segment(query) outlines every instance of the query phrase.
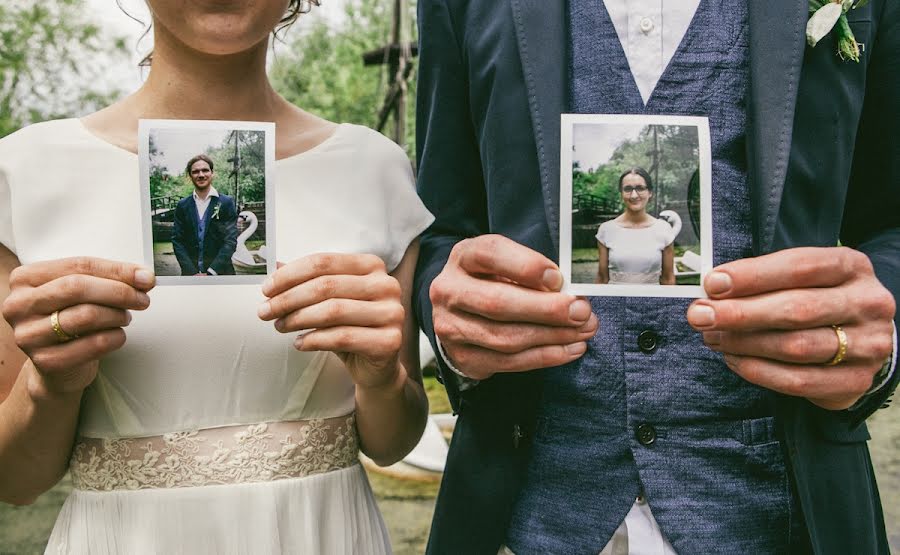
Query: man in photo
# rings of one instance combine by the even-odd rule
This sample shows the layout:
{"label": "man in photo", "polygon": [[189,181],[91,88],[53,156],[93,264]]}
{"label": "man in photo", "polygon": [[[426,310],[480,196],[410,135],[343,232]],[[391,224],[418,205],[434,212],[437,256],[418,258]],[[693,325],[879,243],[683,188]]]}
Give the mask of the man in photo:
{"label": "man in photo", "polygon": [[236,248],[237,236],[237,213],[233,198],[218,192],[213,185],[215,174],[213,161],[206,155],[200,154],[187,161],[186,172],[195,187],[193,193],[178,202],[175,212],[172,245],[183,276],[201,276],[234,275],[235,271],[231,260]]}
{"label": "man in photo", "polygon": [[[493,0],[419,0],[418,188],[436,222],[421,236],[414,299],[420,321],[438,354],[439,372],[458,417],[437,502],[428,550],[429,554],[494,553],[889,553],[883,514],[866,443],[866,419],[885,403],[900,378],[894,369],[896,300],[900,295],[900,70],[900,1],[843,2],[847,17],[814,47],[807,45],[805,31],[812,1],[725,0],[668,2]],[[703,279],[708,298],[575,297],[560,292],[564,281],[558,267],[561,113],[707,116],[711,129],[713,258],[718,265]]]}

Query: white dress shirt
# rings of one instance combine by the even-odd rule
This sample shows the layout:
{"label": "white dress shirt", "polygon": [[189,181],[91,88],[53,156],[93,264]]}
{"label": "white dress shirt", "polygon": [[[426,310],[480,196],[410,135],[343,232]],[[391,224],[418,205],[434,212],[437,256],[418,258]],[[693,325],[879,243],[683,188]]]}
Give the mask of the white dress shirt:
{"label": "white dress shirt", "polygon": [[621,43],[627,60],[645,105],[655,86],[682,40],[699,4],[699,0],[603,0]]}
{"label": "white dress shirt", "polygon": [[210,202],[212,197],[218,197],[219,194],[215,188],[210,185],[208,194],[207,194],[205,199],[201,199],[195,189],[192,195],[194,200],[198,215],[198,221],[202,221],[207,208]]}

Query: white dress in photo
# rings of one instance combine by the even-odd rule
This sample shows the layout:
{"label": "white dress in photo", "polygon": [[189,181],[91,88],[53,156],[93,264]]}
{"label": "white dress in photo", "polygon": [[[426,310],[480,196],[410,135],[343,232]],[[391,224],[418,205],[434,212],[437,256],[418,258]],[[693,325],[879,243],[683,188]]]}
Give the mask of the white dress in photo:
{"label": "white dress in photo", "polygon": [[[125,347],[102,360],[97,380],[85,391],[70,469],[75,489],[61,510],[47,547],[47,553],[96,554],[247,554],[308,553],[313,554],[390,553],[389,538],[359,459],[354,418],[354,386],[338,356],[327,352],[298,352],[291,346],[296,334],[280,334],[255,315],[264,298],[258,285],[165,285],[150,291],[151,308],[133,314]],[[32,125],[0,141],[0,240],[24,263],[82,255],[144,264],[138,156],[96,138],[76,118]],[[276,259],[285,263],[315,252],[372,253],[382,257],[390,271],[396,267],[408,246],[433,220],[416,195],[411,167],[402,149],[372,130],[342,123],[331,137],[311,150],[275,162]]]}
{"label": "white dress in photo", "polygon": [[651,225],[639,228],[626,227],[612,219],[600,225],[596,237],[597,241],[607,247],[609,264],[609,284],[659,284],[662,267],[662,251],[674,241],[673,228],[665,220],[655,219]]}

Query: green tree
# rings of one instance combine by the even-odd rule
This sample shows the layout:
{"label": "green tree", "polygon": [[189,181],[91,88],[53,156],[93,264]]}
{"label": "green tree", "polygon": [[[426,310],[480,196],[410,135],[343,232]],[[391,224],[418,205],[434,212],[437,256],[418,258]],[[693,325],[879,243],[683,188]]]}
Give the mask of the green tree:
{"label": "green tree", "polygon": [[0,5],[0,138],[28,123],[83,113],[107,104],[121,93],[96,89],[84,84],[96,82],[102,73],[104,62],[110,61],[105,54],[116,56],[125,52],[125,40],[120,38],[111,39],[103,35],[99,27],[92,23],[84,0],[57,0],[53,2],[40,2],[32,0],[4,0]]}
{"label": "green tree", "polygon": [[[299,19],[288,33],[297,37],[288,43],[287,53],[276,46],[275,62],[270,73],[275,89],[293,103],[302,108],[332,121],[354,123],[374,127],[388,87],[387,66],[363,66],[362,54],[390,43],[394,4],[393,0],[348,0],[345,9],[345,17],[336,25],[320,19]],[[406,114],[407,118],[406,145],[410,154],[414,148],[415,102],[415,75],[411,74]],[[410,40],[415,41],[415,0],[410,2],[407,20]]]}
{"label": "green tree", "polygon": [[699,146],[697,128],[693,126],[665,125],[648,125],[635,140],[625,142],[617,148],[606,166],[621,172],[630,167],[641,167],[648,172],[654,180],[655,198],[654,206],[662,207],[674,202],[685,202],[687,198],[688,188],[692,175],[697,169],[697,162],[699,158]]}

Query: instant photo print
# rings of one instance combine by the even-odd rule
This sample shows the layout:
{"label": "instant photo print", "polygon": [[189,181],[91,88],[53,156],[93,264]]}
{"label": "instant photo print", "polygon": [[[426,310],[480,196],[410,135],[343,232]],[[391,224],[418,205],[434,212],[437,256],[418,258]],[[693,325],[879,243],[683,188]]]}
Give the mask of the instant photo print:
{"label": "instant photo print", "polygon": [[701,281],[712,268],[711,156],[708,120],[700,117],[563,114],[561,120],[560,265],[565,281],[565,290],[573,294],[593,296],[705,297]]}
{"label": "instant photo print", "polygon": [[276,267],[274,236],[274,124],[253,122],[176,120],[139,120],[139,155],[145,263],[153,267],[160,285],[173,284],[193,285],[261,283]]}

